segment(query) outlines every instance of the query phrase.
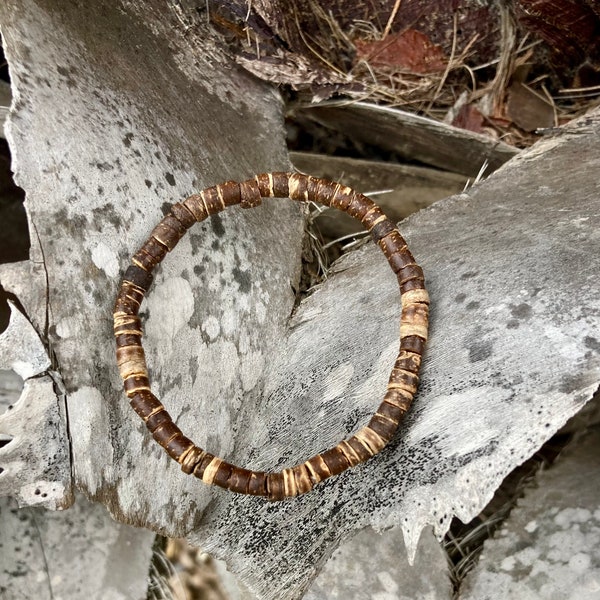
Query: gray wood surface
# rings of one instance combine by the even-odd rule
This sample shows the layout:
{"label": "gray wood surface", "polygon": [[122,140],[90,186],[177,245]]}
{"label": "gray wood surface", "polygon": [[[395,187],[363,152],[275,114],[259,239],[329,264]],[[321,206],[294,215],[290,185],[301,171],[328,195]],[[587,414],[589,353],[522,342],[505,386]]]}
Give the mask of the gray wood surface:
{"label": "gray wood surface", "polygon": [[364,102],[326,102],[298,110],[301,114],[342,133],[351,139],[397,153],[408,160],[418,162],[471,177],[476,177],[486,160],[489,166],[485,173],[491,173],[520,151],[516,148],[487,136],[455,127],[401,110]]}
{"label": "gray wood surface", "polygon": [[[26,190],[28,215],[38,241],[30,262],[47,276],[48,290],[13,279],[34,326],[52,352],[54,368],[64,382],[75,486],[106,505],[115,518],[174,536],[185,536],[223,560],[259,598],[298,598],[339,543],[359,528],[401,526],[411,556],[423,527],[430,525],[442,536],[454,514],[466,522],[478,513],[506,474],[528,457],[590,398],[600,379],[600,303],[597,292],[599,227],[600,115],[586,117],[557,137],[544,140],[465,194],[440,202],[402,223],[402,230],[425,270],[433,300],[431,334],[420,395],[395,441],[373,460],[326,483],[307,495],[278,505],[209,488],[183,474],[151,440],[127,405],[114,364],[111,313],[119,272],[161,215],[161,206],[208,184],[287,166],[280,99],[269,89],[235,69],[205,31],[202,18],[181,19],[181,11],[157,3],[88,5],[12,0],[0,5],[0,19],[18,101],[7,126],[17,181]],[[245,466],[270,469],[292,465],[338,441],[365,423],[382,397],[398,341],[399,300],[395,278],[372,243],[340,260],[331,277],[293,310],[302,241],[302,218],[298,208],[285,201],[271,201],[255,211],[233,210],[195,228],[161,267],[144,307],[147,357],[156,391],[184,431],[199,444]]]}

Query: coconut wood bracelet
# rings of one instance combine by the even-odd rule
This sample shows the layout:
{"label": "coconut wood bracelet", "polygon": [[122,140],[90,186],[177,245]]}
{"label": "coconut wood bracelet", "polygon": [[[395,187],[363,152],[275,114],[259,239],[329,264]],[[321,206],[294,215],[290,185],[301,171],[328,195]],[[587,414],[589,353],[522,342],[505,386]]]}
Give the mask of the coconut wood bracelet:
{"label": "coconut wood bracelet", "polygon": [[[155,228],[148,239],[134,256],[122,280],[114,311],[114,330],[117,348],[117,360],[126,393],[135,412],[141,417],[156,440],[187,474],[192,473],[206,483],[216,485],[238,493],[266,496],[269,500],[280,500],[310,491],[318,483],[364,461],[381,451],[395,433],[401,420],[409,408],[418,385],[418,373],[428,331],[428,295],[424,285],[423,271],[416,263],[399,231],[375,203],[365,196],[337,183],[296,173],[275,172],[259,175],[242,183],[228,182],[207,189],[171,206],[171,211]],[[303,463],[279,472],[259,472],[237,467],[198,447],[182,433],[158,399],[152,394],[142,344],[142,327],[138,313],[142,300],[152,281],[152,271],[174,247],[192,225],[232,205],[240,204],[244,208],[251,208],[260,204],[263,197],[289,198],[300,201],[312,201],[343,210],[363,224],[383,251],[399,281],[402,305],[400,329],[400,350],[391,373],[385,397],[368,425],[334,447],[311,458]]]}

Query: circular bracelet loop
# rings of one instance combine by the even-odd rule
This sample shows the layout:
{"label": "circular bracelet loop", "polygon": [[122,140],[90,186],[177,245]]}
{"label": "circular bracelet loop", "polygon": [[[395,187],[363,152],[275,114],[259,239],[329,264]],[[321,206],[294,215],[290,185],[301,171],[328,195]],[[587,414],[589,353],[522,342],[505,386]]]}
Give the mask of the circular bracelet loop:
{"label": "circular bracelet loop", "polygon": [[[374,202],[365,196],[341,184],[297,173],[274,172],[259,175],[240,183],[231,181],[210,188],[172,205],[171,210],[154,229],[148,239],[134,256],[122,279],[114,310],[114,330],[117,348],[117,362],[126,393],[134,410],[143,420],[155,439],[187,474],[192,474],[208,484],[213,484],[237,493],[264,496],[271,500],[280,500],[308,492],[320,482],[368,459],[379,452],[390,441],[411,404],[418,385],[418,374],[428,332],[428,295],[424,285],[423,271],[416,263],[399,231]],[[142,327],[138,313],[142,300],[152,281],[152,271],[174,247],[192,225],[232,205],[240,204],[244,209],[260,205],[262,197],[288,198],[299,201],[312,201],[340,209],[360,221],[382,250],[398,279],[401,295],[400,351],[393,367],[384,399],[368,424],[336,446],[313,457],[303,463],[279,472],[260,472],[237,467],[198,447],[181,432],[161,403],[152,393],[142,345]]]}

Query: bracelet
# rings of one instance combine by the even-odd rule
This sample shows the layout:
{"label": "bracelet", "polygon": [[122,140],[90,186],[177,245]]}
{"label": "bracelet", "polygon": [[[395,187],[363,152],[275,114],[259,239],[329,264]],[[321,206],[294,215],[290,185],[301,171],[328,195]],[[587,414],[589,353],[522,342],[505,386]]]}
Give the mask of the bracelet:
{"label": "bracelet", "polygon": [[[297,173],[273,172],[259,175],[240,183],[231,181],[210,188],[172,205],[171,210],[154,229],[148,239],[134,256],[122,279],[114,310],[114,331],[116,339],[118,367],[132,408],[143,420],[155,439],[187,474],[192,474],[206,483],[216,485],[237,493],[265,496],[270,500],[280,500],[308,492],[320,482],[368,459],[382,450],[391,439],[411,404],[418,385],[418,373],[427,337],[429,299],[424,284],[423,271],[416,263],[399,231],[372,200],[341,184]],[[259,205],[265,196],[316,202],[342,210],[361,222],[382,250],[398,279],[401,295],[400,350],[392,370],[384,399],[367,425],[334,447],[315,456],[303,463],[279,472],[253,471],[233,465],[198,447],[181,432],[161,403],[152,393],[142,345],[142,327],[138,313],[142,300],[152,281],[152,271],[174,247],[192,225],[232,205],[241,204],[242,208],[251,208]]]}

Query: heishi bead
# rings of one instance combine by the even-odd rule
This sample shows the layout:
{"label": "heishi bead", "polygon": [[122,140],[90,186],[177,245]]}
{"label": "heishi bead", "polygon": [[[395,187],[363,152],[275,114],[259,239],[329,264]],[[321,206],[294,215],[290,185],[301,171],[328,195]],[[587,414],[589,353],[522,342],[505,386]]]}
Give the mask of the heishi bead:
{"label": "heishi bead", "polygon": [[229,181],[224,183],[217,186],[217,191],[220,198],[222,202],[226,207],[236,205],[240,203],[241,201],[240,187],[238,182],[233,181]]}
{"label": "heishi bead", "polygon": [[[425,288],[423,271],[416,262],[400,232],[372,200],[342,184],[298,173],[273,172],[260,174],[241,183],[230,181],[206,189],[172,205],[170,211],[152,231],[148,239],[135,254],[123,277],[115,303],[113,314],[118,366],[126,393],[133,409],[145,423],[154,438],[181,467],[183,473],[192,474],[206,483],[222,487],[236,493],[262,496],[274,502],[306,493],[320,482],[359,464],[382,450],[394,435],[411,404],[419,382],[418,375],[428,333],[429,296]],[[152,284],[152,271],[174,247],[193,224],[236,204],[246,208],[258,207],[263,197],[281,197],[304,202],[313,201],[342,210],[361,222],[381,249],[397,277],[401,294],[400,350],[390,374],[386,393],[376,412],[367,424],[348,439],[296,466],[271,473],[240,468],[198,447],[182,433],[158,398],[152,394],[142,343],[142,322],[137,315],[145,294]]]}
{"label": "heishi bead", "polygon": [[202,198],[208,214],[211,215],[215,214],[225,209],[226,206],[221,194],[219,194],[218,190],[218,186],[216,186],[203,190],[200,194]]}
{"label": "heishi bead", "polygon": [[208,217],[208,212],[204,203],[202,196],[198,194],[194,194],[185,199],[182,204],[193,214],[197,222],[200,222],[204,220]]}
{"label": "heishi bead", "polygon": [[174,203],[171,207],[171,212],[173,216],[177,219],[186,230],[196,223],[196,218],[184,204],[180,203]]}
{"label": "heishi bead", "polygon": [[261,197],[259,188],[256,180],[252,179],[240,183],[240,195],[242,208],[253,208],[261,204]]}

